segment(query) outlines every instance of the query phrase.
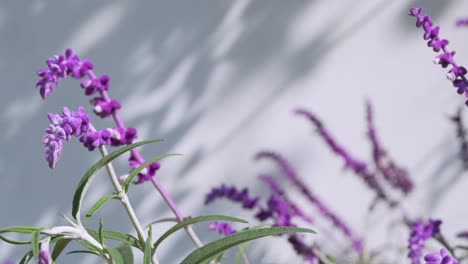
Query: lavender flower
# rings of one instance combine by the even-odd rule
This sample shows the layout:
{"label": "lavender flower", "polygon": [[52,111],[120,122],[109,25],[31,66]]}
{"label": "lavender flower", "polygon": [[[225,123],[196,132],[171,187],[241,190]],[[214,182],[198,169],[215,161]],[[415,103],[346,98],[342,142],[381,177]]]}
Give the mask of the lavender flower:
{"label": "lavender flower", "polygon": [[2,263],[5,264],[13,264],[15,263],[11,260],[6,260]]}
{"label": "lavender flower", "polygon": [[83,107],[79,107],[78,112],[71,112],[67,107],[63,107],[62,114],[61,116],[50,112],[48,116],[51,124],[46,130],[46,134],[43,138],[42,142],[45,144],[45,148],[44,152],[50,168],[54,169],[63,151],[63,140],[69,141],[72,135],[78,137],[88,132],[89,128],[89,117],[86,113]]}
{"label": "lavender flower", "polygon": [[205,205],[209,204],[216,200],[220,198],[226,198],[231,201],[241,203],[243,208],[248,209],[252,209],[256,207],[259,197],[249,197],[248,190],[249,189],[245,188],[240,191],[234,186],[228,187],[223,184],[217,188],[213,188],[206,196]]}
{"label": "lavender flower", "polygon": [[272,193],[269,198],[267,204],[267,208],[261,208],[259,212],[256,214],[256,218],[263,221],[269,218],[272,218],[274,222],[274,226],[280,227],[285,226],[295,226],[291,221],[292,216],[293,218],[294,213],[293,209],[289,205],[289,204],[280,194],[276,193]]}
{"label": "lavender flower", "polygon": [[[423,28],[425,32],[423,38],[428,41],[428,46],[433,48],[434,52],[442,51],[443,53],[437,56],[434,61],[435,64],[440,64],[444,69],[450,65],[452,67],[447,74],[447,78],[452,82],[453,86],[457,88],[457,93],[462,94],[468,95],[467,86],[468,88],[468,81],[465,76],[468,71],[462,66],[457,65],[454,59],[455,51],[448,51],[446,47],[449,43],[449,41],[445,39],[441,39],[439,36],[440,27],[434,27],[431,18],[427,15],[422,12],[421,8],[414,7],[410,9],[410,15],[416,17],[416,26]],[[466,103],[468,106],[468,99]]]}
{"label": "lavender flower", "polygon": [[223,235],[228,236],[237,232],[236,230],[231,227],[229,223],[222,221],[214,221],[209,224],[208,228],[211,230],[217,231],[219,233]]}
{"label": "lavender flower", "polygon": [[315,254],[314,255],[312,248],[315,246],[308,246],[297,234],[293,234],[288,237],[288,241],[293,247],[293,248],[298,254],[303,256],[306,261],[313,264],[318,264],[319,260]]}
{"label": "lavender flower", "polygon": [[462,109],[460,108],[455,115],[451,117],[451,119],[454,123],[456,127],[456,133],[460,143],[460,157],[463,163],[464,169],[467,170],[468,168],[468,141],[466,135],[466,129],[463,123],[462,116]]}
{"label": "lavender flower", "polygon": [[367,164],[354,158],[342,147],[335,141],[331,135],[325,128],[321,121],[311,112],[304,109],[297,109],[294,113],[307,117],[316,127],[320,136],[322,137],[332,150],[334,152],[339,156],[344,159],[346,167],[354,171],[355,174],[359,175],[362,179],[370,188],[374,190],[379,198],[389,203],[393,208],[397,203],[389,198],[386,193],[377,180],[376,176],[367,169]]}
{"label": "lavender flower", "polygon": [[302,182],[288,162],[282,157],[274,152],[262,151],[257,154],[255,158],[258,160],[265,158],[272,159],[280,167],[287,179],[291,181],[312,204],[317,207],[319,211],[323,216],[331,221],[337,228],[343,232],[343,234],[351,240],[356,251],[361,252],[362,250],[362,244],[361,240],[356,237],[353,232],[344,221],[340,219],[337,215],[330,211],[318,197],[311,192],[304,182]]}
{"label": "lavender flower", "polygon": [[408,241],[409,243],[408,247],[409,251],[408,257],[412,260],[412,264],[421,264],[420,260],[422,256],[422,251],[425,245],[425,241],[439,234],[440,232],[440,228],[441,220],[430,220],[426,224],[421,221],[415,221],[412,226],[410,237]]}
{"label": "lavender flower", "polygon": [[[106,75],[98,77],[93,70],[94,66],[92,62],[86,59],[82,61],[78,55],[74,54],[71,49],[67,49],[64,55],[58,55],[46,60],[47,68],[39,70],[37,73],[41,78],[35,87],[39,90],[43,99],[47,98],[58,84],[59,79],[69,77],[77,79],[82,79],[81,86],[84,90],[86,95],[90,96],[99,93],[99,96],[93,98],[90,102],[93,106],[94,113],[102,118],[112,116],[118,127],[99,131],[84,135],[79,139],[90,151],[102,145],[120,146],[132,143],[137,137],[137,131],[133,128],[126,128],[117,112],[121,107],[121,103],[115,99],[111,99],[107,92],[110,87],[110,77]],[[46,148],[48,160],[51,168],[55,167],[56,162],[60,156],[63,148],[61,141],[54,140],[49,143]],[[154,163],[145,170],[138,174],[138,180],[134,183],[140,183],[152,179],[159,167],[159,163]],[[133,148],[132,155],[129,160],[131,168],[135,168],[135,164],[143,164],[145,161],[138,151]]]}
{"label": "lavender flower", "polygon": [[368,134],[372,147],[372,154],[374,162],[377,168],[382,174],[385,180],[389,182],[391,186],[401,190],[405,194],[407,194],[413,189],[414,185],[407,172],[406,169],[400,167],[392,160],[388,157],[386,151],[382,148],[380,143],[377,137],[375,126],[373,120],[373,113],[372,104],[367,100],[366,105],[367,120]]}
{"label": "lavender flower", "polygon": [[459,262],[454,258],[448,254],[446,250],[442,248],[440,251],[440,254],[436,253],[427,254],[424,258],[424,259],[426,262],[426,264],[458,264]]}

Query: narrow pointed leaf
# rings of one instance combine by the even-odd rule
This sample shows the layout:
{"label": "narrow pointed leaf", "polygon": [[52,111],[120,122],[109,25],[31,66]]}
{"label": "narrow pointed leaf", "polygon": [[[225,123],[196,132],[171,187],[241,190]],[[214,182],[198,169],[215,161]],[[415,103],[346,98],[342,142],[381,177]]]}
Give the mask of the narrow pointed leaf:
{"label": "narrow pointed leaf", "polygon": [[177,231],[188,226],[189,225],[204,221],[209,221],[220,220],[233,222],[248,223],[247,221],[238,218],[220,215],[209,215],[205,216],[201,216],[192,218],[188,218],[181,222],[175,225],[166,232],[157,240],[153,246],[155,250],[163,241],[164,240],[172,234]]}
{"label": "narrow pointed leaf", "polygon": [[98,232],[99,237],[99,241],[105,248],[105,241],[103,231],[103,218],[100,218],[100,222]]}
{"label": "narrow pointed leaf", "polygon": [[73,239],[67,239],[63,238],[59,240],[55,243],[55,245],[51,255],[53,261],[55,262],[56,260],[66,247],[72,240]]}
{"label": "narrow pointed leaf", "polygon": [[147,161],[133,170],[129,175],[123,184],[122,187],[125,192],[128,193],[129,187],[133,180],[141,170],[145,169],[147,167],[152,163],[163,159],[164,158],[171,156],[181,155],[183,154],[166,154],[151,159]]}
{"label": "narrow pointed leaf", "polygon": [[72,216],[77,219],[80,209],[83,198],[90,184],[100,169],[105,166],[116,158],[128,151],[139,146],[155,142],[162,141],[160,140],[146,140],[148,141],[143,141],[128,145],[117,150],[107,155],[100,160],[91,167],[84,175],[79,183],[74,195],[72,209]]}
{"label": "narrow pointed leaf", "polygon": [[152,226],[150,226],[149,229],[148,233],[148,237],[145,244],[144,255],[143,263],[146,264],[151,264],[152,254],[152,250],[151,246],[152,242]]}
{"label": "narrow pointed leaf", "polygon": [[76,254],[90,254],[94,255],[99,256],[99,254],[97,252],[84,250],[75,250],[77,251],[72,251],[67,253],[67,255]]}
{"label": "narrow pointed leaf", "polygon": [[268,236],[277,235],[288,233],[302,232],[309,233],[315,233],[315,231],[309,229],[293,227],[274,227],[270,228],[266,228],[253,230],[249,230],[242,232],[236,233],[213,242],[209,243],[202,247],[197,249],[187,256],[180,264],[195,264],[200,263],[205,260],[230,248],[243,243],[256,239]]}
{"label": "narrow pointed leaf", "polygon": [[104,205],[109,201],[113,199],[117,199],[120,197],[116,194],[109,194],[107,195],[106,195],[100,199],[94,204],[90,210],[86,215],[84,220],[87,221],[91,217]]}

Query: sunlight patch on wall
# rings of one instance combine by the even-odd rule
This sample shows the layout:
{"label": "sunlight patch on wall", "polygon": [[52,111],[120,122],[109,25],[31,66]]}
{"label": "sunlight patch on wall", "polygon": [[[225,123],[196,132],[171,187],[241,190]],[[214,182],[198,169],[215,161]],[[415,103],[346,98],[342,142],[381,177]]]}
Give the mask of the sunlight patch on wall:
{"label": "sunlight patch on wall", "polygon": [[4,133],[4,139],[8,139],[18,132],[27,121],[33,117],[40,107],[41,100],[36,94],[28,98],[20,98],[15,100],[6,106],[3,112],[2,119],[2,123],[8,124]]}
{"label": "sunlight patch on wall", "polygon": [[125,14],[124,11],[129,6],[124,2],[117,2],[110,4],[103,7],[88,18],[83,20],[85,21],[65,43],[64,47],[60,50],[64,50],[70,47],[80,54],[84,54],[112,33],[117,27],[122,20]]}

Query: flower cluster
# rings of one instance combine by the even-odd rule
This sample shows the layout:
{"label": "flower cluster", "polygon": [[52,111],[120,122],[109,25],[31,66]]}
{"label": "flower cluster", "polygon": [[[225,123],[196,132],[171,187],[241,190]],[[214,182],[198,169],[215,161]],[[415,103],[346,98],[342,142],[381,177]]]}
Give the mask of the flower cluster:
{"label": "flower cluster", "polygon": [[323,216],[331,221],[337,228],[343,232],[343,234],[351,240],[356,251],[361,253],[362,249],[362,243],[360,239],[356,237],[350,227],[340,218],[334,213],[314,194],[311,191],[301,179],[297,175],[286,159],[276,153],[268,151],[263,151],[258,153],[255,157],[257,160],[262,159],[270,159],[276,162],[283,172],[287,179],[291,181],[312,204],[317,207],[319,211]]}
{"label": "flower cluster", "polygon": [[297,109],[295,112],[296,114],[304,116],[310,120],[314,124],[317,129],[319,134],[325,141],[332,150],[334,152],[339,156],[344,159],[346,167],[352,170],[363,179],[363,180],[370,188],[374,190],[379,198],[387,202],[392,206],[396,206],[396,202],[391,200],[390,199],[378,181],[376,177],[373,173],[369,171],[365,162],[358,160],[354,158],[342,147],[337,143],[331,135],[326,129],[321,121],[311,112],[304,109]]}
{"label": "flower cluster", "polygon": [[226,198],[231,201],[241,203],[243,208],[248,209],[252,209],[256,207],[259,197],[251,198],[248,193],[248,189],[246,187],[240,191],[234,186],[228,187],[223,184],[220,187],[211,189],[211,192],[206,195],[205,204],[206,205],[211,203],[217,199],[222,198]]}
{"label": "flower cluster", "polygon": [[208,228],[211,230],[217,231],[219,233],[223,235],[228,236],[237,232],[235,229],[233,229],[229,223],[222,221],[214,221],[209,224]]}
{"label": "flower cluster", "polygon": [[408,247],[409,251],[408,257],[412,260],[412,264],[421,264],[420,260],[422,256],[422,251],[425,245],[425,241],[439,234],[440,230],[441,220],[429,220],[428,223],[424,223],[421,221],[415,221],[412,226],[410,236],[408,241],[409,243]]}
{"label": "flower cluster", "polygon": [[49,113],[48,117],[51,123],[49,127],[46,130],[46,134],[43,138],[42,142],[45,144],[45,148],[44,152],[50,168],[54,168],[56,165],[63,151],[63,140],[69,141],[72,135],[78,137],[86,134],[89,129],[89,117],[82,106],[75,112],[70,111],[67,107],[63,107],[62,111],[62,115],[60,115]]}
{"label": "flower cluster", "polygon": [[[454,87],[457,88],[457,93],[462,94],[468,95],[468,81],[465,76],[467,72],[465,67],[457,65],[454,59],[455,51],[448,51],[446,47],[449,43],[449,41],[445,39],[441,39],[439,36],[440,26],[434,26],[432,21],[430,17],[426,14],[422,13],[421,8],[412,7],[410,11],[409,15],[416,17],[416,24],[417,28],[422,27],[425,32],[423,38],[428,41],[428,46],[433,48],[433,51],[437,53],[441,51],[443,52],[435,58],[434,63],[439,64],[444,68],[451,66],[451,68],[447,74],[447,78],[451,81]],[[468,106],[468,99],[466,103]]]}
{"label": "flower cluster", "polygon": [[373,110],[370,101],[367,101],[366,104],[367,122],[368,130],[368,136],[372,146],[372,154],[375,165],[378,170],[389,183],[393,187],[401,190],[404,194],[408,194],[414,188],[414,184],[408,174],[407,170],[398,166],[394,161],[389,158],[386,152],[382,147],[378,139],[373,119]]}
{"label": "flower cluster", "polygon": [[463,163],[464,169],[467,170],[468,168],[468,141],[466,135],[466,129],[463,123],[462,116],[462,110],[464,109],[458,109],[457,113],[453,116],[452,115],[451,119],[454,123],[456,127],[456,133],[458,138],[460,142],[460,157]]}
{"label": "flower cluster", "polygon": [[[36,87],[39,91],[43,99],[47,98],[58,84],[60,78],[71,77],[77,79],[81,79],[81,87],[84,89],[85,95],[90,96],[95,94],[99,94],[90,101],[93,106],[93,112],[101,118],[112,116],[118,127],[89,132],[81,137],[80,140],[87,149],[91,151],[102,145],[120,146],[130,144],[137,138],[137,131],[133,128],[126,128],[117,112],[122,107],[119,101],[111,98],[107,92],[110,88],[110,77],[106,75],[98,76],[93,72],[94,67],[93,63],[88,59],[81,60],[78,55],[74,54],[71,49],[67,49],[64,55],[57,55],[46,60],[47,68],[39,70],[37,73],[41,79],[37,82]],[[48,158],[50,168],[54,168],[62,150],[62,144],[52,140],[48,146],[46,155]],[[141,183],[152,179],[156,172],[160,167],[159,163],[155,162],[138,174],[138,179],[135,183]],[[129,160],[132,170],[145,162],[144,158],[139,154],[137,150],[132,150],[132,155]]]}
{"label": "flower cluster", "polygon": [[454,258],[448,254],[446,250],[442,248],[440,251],[440,254],[436,253],[427,254],[424,258],[424,259],[426,262],[426,264],[458,264],[459,262]]}

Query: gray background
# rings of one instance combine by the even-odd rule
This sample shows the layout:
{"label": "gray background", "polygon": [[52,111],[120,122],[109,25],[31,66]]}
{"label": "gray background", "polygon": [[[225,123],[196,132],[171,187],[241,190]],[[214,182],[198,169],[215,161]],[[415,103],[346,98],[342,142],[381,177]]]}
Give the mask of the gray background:
{"label": "gray background", "polygon": [[[369,97],[374,103],[379,135],[392,156],[408,167],[417,184],[417,189],[404,204],[409,215],[444,217],[443,230],[452,240],[456,231],[467,228],[468,209],[464,204],[468,183],[457,156],[458,147],[453,126],[446,118],[464,103],[445,78],[445,71],[430,62],[435,55],[422,39],[422,31],[414,27],[414,18],[407,16],[409,6],[422,6],[442,28],[441,35],[451,40],[450,48],[457,51],[456,59],[463,65],[468,57],[468,28],[455,28],[454,20],[468,15],[468,1],[403,1],[346,1],[342,0],[286,1],[221,0],[217,1],[44,1],[0,1],[0,125],[2,129],[0,136],[0,227],[16,225],[37,225],[49,227],[65,223],[57,214],[69,214],[72,196],[81,175],[99,158],[97,153],[89,153],[76,141],[67,144],[57,169],[50,171],[44,159],[41,139],[48,124],[46,113],[59,111],[64,104],[74,109],[81,105],[89,106],[77,80],[63,80],[45,103],[34,88],[37,81],[35,71],[45,66],[45,59],[70,47],[83,57],[92,59],[97,73],[111,75],[111,96],[122,101],[124,108],[121,112],[127,125],[137,127],[141,139],[164,138],[164,142],[144,147],[142,152],[148,157],[169,152],[185,153],[181,156],[164,160],[158,176],[186,216],[216,213],[253,218],[225,201],[204,209],[204,196],[210,188],[223,182],[250,187],[254,192],[267,194],[267,190],[256,178],[259,172],[274,172],[274,166],[268,162],[254,163],[251,158],[259,150],[274,149],[292,161],[299,173],[324,200],[362,234],[366,234],[371,247],[379,247],[385,236],[401,247],[407,245],[404,229],[387,236],[385,225],[395,217],[380,206],[370,217],[364,217],[372,194],[352,173],[342,170],[342,162],[330,152],[306,121],[292,115],[292,110],[301,105],[319,114],[339,141],[361,159],[370,159],[369,145],[365,137],[364,99]],[[150,183],[132,188],[131,198],[143,223],[172,215]],[[251,245],[249,253],[253,263],[293,263],[299,261],[283,238],[263,239]],[[194,247],[182,232],[167,241],[158,253],[162,263],[177,263]],[[129,231],[131,226],[118,202],[112,202],[101,212],[106,228]],[[102,195],[111,192],[109,180],[102,173],[90,191],[85,204],[87,208]],[[0,242],[0,261],[9,258],[18,260],[27,249]],[[99,263],[94,257],[64,256],[59,263]],[[313,238],[332,252],[338,246],[322,233]],[[195,228],[205,242],[218,238],[202,224]],[[113,123],[93,116],[95,127],[106,128]],[[124,157],[115,164],[122,174],[129,170]],[[169,225],[156,226],[155,236],[162,233]],[[405,263],[403,254],[392,263]],[[337,233],[337,241],[347,243]],[[89,224],[97,227],[96,219]]]}

